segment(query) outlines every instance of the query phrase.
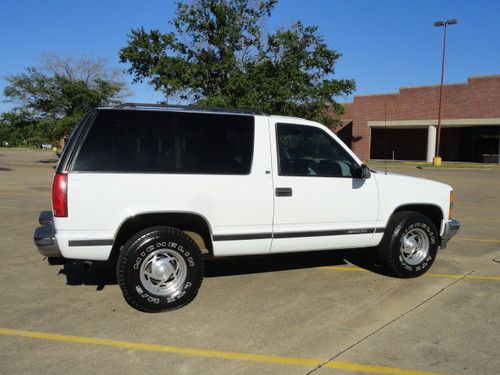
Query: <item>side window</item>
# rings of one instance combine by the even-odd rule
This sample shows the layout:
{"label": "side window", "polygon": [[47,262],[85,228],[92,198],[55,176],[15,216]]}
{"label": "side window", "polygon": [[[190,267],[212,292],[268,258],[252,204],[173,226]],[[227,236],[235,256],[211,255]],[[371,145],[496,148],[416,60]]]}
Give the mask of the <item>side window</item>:
{"label": "side window", "polygon": [[254,119],[250,116],[172,112],[167,111],[111,110],[102,110],[98,114],[79,152],[73,168],[74,171],[147,173],[212,174],[245,175],[250,173],[253,153],[254,131]]}
{"label": "side window", "polygon": [[352,177],[357,164],[347,152],[331,137],[327,133],[320,129],[312,126],[285,124],[277,124],[277,138],[279,158],[279,174],[285,176],[307,176],[330,177]]}

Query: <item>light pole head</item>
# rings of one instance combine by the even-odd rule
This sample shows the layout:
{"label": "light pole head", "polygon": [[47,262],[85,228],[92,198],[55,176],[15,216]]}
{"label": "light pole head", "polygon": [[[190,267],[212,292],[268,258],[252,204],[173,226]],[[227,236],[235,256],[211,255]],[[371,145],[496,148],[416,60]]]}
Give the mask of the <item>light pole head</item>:
{"label": "light pole head", "polygon": [[434,22],[434,26],[439,27],[450,25],[456,24],[459,22],[455,19],[449,19],[445,21],[438,21]]}

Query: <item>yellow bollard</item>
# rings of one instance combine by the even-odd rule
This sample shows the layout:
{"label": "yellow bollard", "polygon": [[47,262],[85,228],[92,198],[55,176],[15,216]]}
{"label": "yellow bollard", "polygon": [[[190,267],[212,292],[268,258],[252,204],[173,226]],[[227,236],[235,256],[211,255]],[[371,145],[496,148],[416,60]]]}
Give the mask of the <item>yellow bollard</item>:
{"label": "yellow bollard", "polygon": [[442,161],[441,157],[437,156],[436,155],[433,159],[433,166],[441,167],[440,166],[442,165]]}

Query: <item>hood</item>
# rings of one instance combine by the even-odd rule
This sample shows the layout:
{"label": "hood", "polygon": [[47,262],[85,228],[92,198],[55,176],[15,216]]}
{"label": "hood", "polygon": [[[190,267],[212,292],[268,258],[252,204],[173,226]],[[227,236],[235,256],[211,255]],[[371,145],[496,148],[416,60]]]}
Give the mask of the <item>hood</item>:
{"label": "hood", "polygon": [[375,170],[375,174],[377,182],[386,183],[400,183],[405,185],[420,186],[424,186],[428,187],[444,189],[448,191],[452,191],[453,189],[451,186],[441,182],[424,178],[411,176],[398,173],[381,171],[382,170]]}

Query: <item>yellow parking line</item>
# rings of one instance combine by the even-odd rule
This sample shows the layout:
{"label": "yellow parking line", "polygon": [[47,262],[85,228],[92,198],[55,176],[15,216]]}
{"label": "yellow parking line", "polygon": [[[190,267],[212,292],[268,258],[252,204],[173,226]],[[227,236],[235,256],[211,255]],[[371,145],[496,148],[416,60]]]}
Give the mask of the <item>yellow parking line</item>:
{"label": "yellow parking line", "polygon": [[499,280],[500,282],[500,277],[496,276],[492,276],[472,275],[446,274],[428,273],[427,273],[423,275],[425,276],[436,277],[450,278],[457,279],[464,278],[469,279],[490,280]]}
{"label": "yellow parking line", "polygon": [[32,196],[35,194],[43,195],[50,194],[50,190],[44,191],[37,191],[36,190],[27,192],[21,191],[0,191],[0,197],[15,197],[28,196]]}
{"label": "yellow parking line", "polygon": [[[463,278],[468,279],[491,280],[500,281],[500,276],[493,276],[473,275],[451,274],[429,273],[425,273],[422,277],[435,277],[446,278],[459,279]],[[365,272],[372,272],[362,268],[357,267],[335,266],[324,266],[319,268],[332,270],[339,271],[344,271]]]}
{"label": "yellow parking line", "polygon": [[468,206],[456,205],[455,208],[455,210],[466,209],[472,209],[489,210],[498,210],[498,208],[490,207],[486,207],[472,206]]}
{"label": "yellow parking line", "polygon": [[474,218],[464,217],[460,217],[460,220],[466,221],[470,221],[487,222],[500,222],[500,220],[496,219],[488,218]]}
{"label": "yellow parking line", "polygon": [[500,240],[498,239],[486,239],[478,238],[460,237],[454,237],[453,240],[466,241],[478,242],[495,243],[500,243]]}
{"label": "yellow parking line", "polygon": [[336,266],[322,266],[317,268],[328,269],[346,271],[367,272],[371,272],[369,270],[358,267],[337,266]]}
{"label": "yellow parking line", "polygon": [[[147,351],[160,352],[185,355],[199,357],[235,360],[275,364],[306,366],[320,366],[324,362],[319,359],[277,356],[237,352],[230,352],[193,348],[135,342],[67,335],[30,331],[19,330],[4,328],[0,328],[0,335],[23,337],[53,341],[104,346]],[[384,366],[368,365],[356,363],[340,361],[329,361],[322,367],[375,374],[402,375],[444,375],[440,373]]]}

